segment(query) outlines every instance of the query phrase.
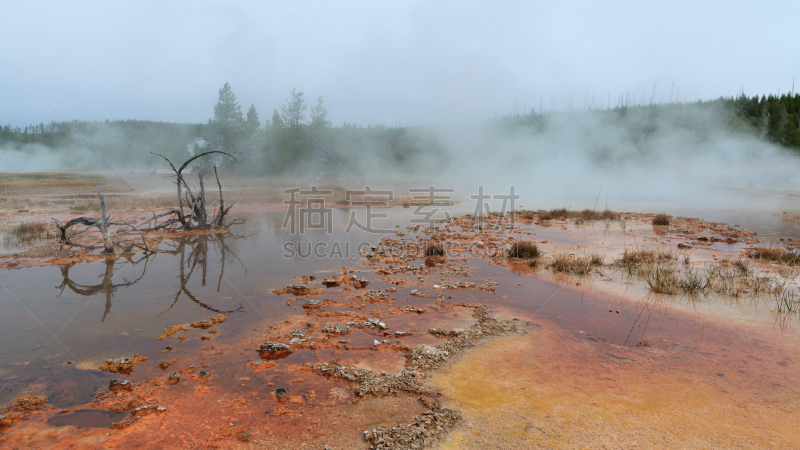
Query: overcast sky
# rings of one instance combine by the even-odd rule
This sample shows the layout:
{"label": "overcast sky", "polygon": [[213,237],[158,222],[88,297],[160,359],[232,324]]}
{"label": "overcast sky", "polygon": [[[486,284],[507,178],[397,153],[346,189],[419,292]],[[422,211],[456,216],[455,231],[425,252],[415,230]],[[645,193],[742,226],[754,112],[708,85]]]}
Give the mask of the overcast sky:
{"label": "overcast sky", "polygon": [[587,97],[598,107],[624,93],[649,96],[657,79],[656,100],[667,101],[671,92],[684,100],[736,94],[743,85],[747,94],[792,90],[792,77],[800,75],[800,1],[655,1],[517,2],[431,1],[329,2],[220,2],[167,0],[132,2],[72,2],[0,1],[0,123],[16,125],[63,120],[144,119],[184,122],[205,122],[212,115],[218,89],[228,81],[244,109],[254,102],[263,122],[294,88],[302,89],[310,100],[323,95],[335,126],[345,121],[363,124],[436,124],[480,119],[516,110],[547,105],[583,107]]}

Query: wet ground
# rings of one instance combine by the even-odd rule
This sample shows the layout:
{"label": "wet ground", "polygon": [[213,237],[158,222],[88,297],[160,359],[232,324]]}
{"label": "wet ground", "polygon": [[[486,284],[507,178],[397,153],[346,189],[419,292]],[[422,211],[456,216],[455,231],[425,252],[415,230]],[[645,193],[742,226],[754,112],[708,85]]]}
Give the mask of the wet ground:
{"label": "wet ground", "polygon": [[[334,210],[334,231],[308,230],[298,237],[282,229],[284,212],[255,211],[230,235],[203,235],[163,241],[157,254],[60,266],[28,267],[2,273],[0,329],[0,405],[11,405],[0,423],[0,445],[12,448],[33,446],[138,447],[235,447],[253,444],[287,448],[365,448],[364,430],[396,427],[431,409],[426,397],[462,416],[453,429],[426,444],[446,448],[703,447],[788,448],[796,435],[798,325],[795,316],[775,315],[774,306],[764,299],[696,298],[648,295],[644,286],[608,268],[584,277],[558,275],[492,257],[489,245],[436,262],[403,245],[432,237],[399,225],[382,239],[355,229],[345,232],[349,210]],[[504,244],[510,238],[535,239],[548,252],[604,252],[608,263],[628,245],[690,246],[696,264],[738,254],[758,238],[742,234],[727,240],[728,227],[698,223],[657,230],[643,218],[620,223],[518,223],[518,229],[497,231],[453,228],[436,236],[454,247],[482,242]],[[359,396],[359,384],[320,372],[319,365],[331,361],[376,373],[401,373],[408,364],[409,348],[441,345],[452,337],[447,332],[475,325],[474,308],[481,305],[517,330],[475,342],[475,347],[428,373],[421,391]],[[146,360],[118,373],[100,370],[105,361],[144,356]],[[288,344],[292,351],[257,351],[266,341]],[[46,403],[32,407],[15,401],[24,396],[48,397]],[[408,211],[395,207],[386,223]],[[288,242],[302,253],[285,257]],[[335,277],[339,285],[324,286],[322,280]],[[225,321],[199,323],[223,315]],[[784,224],[779,216],[768,222]]]}

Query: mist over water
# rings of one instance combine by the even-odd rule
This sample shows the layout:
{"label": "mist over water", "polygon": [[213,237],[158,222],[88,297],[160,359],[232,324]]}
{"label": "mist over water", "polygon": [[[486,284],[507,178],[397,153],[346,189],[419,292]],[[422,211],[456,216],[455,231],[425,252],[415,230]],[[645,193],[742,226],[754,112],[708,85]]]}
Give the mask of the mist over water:
{"label": "mist over water", "polygon": [[[416,187],[454,188],[465,200],[482,186],[488,195],[507,195],[512,185],[520,197],[516,204],[530,210],[563,207],[642,212],[661,212],[723,220],[738,210],[761,214],[797,210],[797,203],[791,199],[800,189],[796,174],[800,164],[793,152],[760,138],[716,102],[651,105],[589,111],[568,111],[506,116],[469,124],[388,129],[332,127],[320,132],[307,128],[308,138],[320,144],[301,159],[287,161],[266,147],[235,152],[244,163],[229,165],[243,176],[280,176],[310,181],[321,175],[338,177],[344,186],[354,188],[377,182],[412,184]],[[190,156],[201,135],[199,125],[180,125],[181,132],[138,138],[117,123],[99,122],[82,131],[71,129],[67,145],[52,147],[40,144],[5,144],[2,148],[2,172],[92,171],[125,172],[168,168],[163,161],[149,152],[159,152],[178,162]],[[248,161],[259,162],[255,170]],[[151,127],[165,124],[145,123]]]}
{"label": "mist over water", "polygon": [[557,113],[545,116],[518,116],[509,132],[507,121],[471,128],[453,128],[441,131],[440,136],[448,151],[445,178],[457,179],[471,186],[483,185],[488,193],[507,193],[512,184],[521,197],[519,201],[525,208],[540,209],[564,207],[646,212],[663,211],[696,216],[707,210],[743,210],[779,212],[782,207],[797,208],[796,203],[786,197],[797,193],[799,188],[796,174],[800,164],[792,152],[743,131],[731,129],[735,120],[720,109],[690,105],[666,105],[629,109],[627,113],[616,111]]}
{"label": "mist over water", "polygon": [[0,153],[5,156],[0,163],[0,171],[8,173],[45,172],[64,170],[78,170],[92,166],[92,158],[90,154],[82,150],[71,154],[65,149],[53,149],[34,144],[21,145],[8,145],[0,147]]}

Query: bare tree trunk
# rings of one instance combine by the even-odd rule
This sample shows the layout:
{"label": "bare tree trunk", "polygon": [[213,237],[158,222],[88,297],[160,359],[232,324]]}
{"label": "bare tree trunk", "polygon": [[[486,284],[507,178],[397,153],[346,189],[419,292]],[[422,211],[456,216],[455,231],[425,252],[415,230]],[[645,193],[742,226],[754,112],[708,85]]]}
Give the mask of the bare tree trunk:
{"label": "bare tree trunk", "polygon": [[[98,248],[96,247],[71,243],[70,239],[91,229],[96,227],[100,230],[103,241],[104,254],[115,254],[113,243],[110,236],[110,226],[122,226],[130,228],[139,233],[142,239],[142,246],[131,244],[122,253],[129,252],[135,246],[141,248],[149,253],[150,251],[143,233],[139,229],[125,221],[118,222],[114,222],[108,214],[106,203],[104,197],[96,186],[95,188],[101,204],[102,217],[98,219],[93,218],[81,217],[74,218],[64,223],[62,223],[56,219],[51,219],[59,230],[61,247],[60,252],[64,245],[81,247],[86,248]],[[68,235],[68,229],[75,225],[84,225],[87,227],[81,231]]]}
{"label": "bare tree trunk", "polygon": [[102,235],[104,248],[104,253],[109,254],[114,254],[115,252],[113,247],[113,243],[110,237],[109,230],[109,224],[110,220],[107,213],[107,209],[104,197],[102,195],[97,187],[95,187],[100,200],[101,205],[102,217],[99,226]]}
{"label": "bare tree trunk", "polygon": [[177,216],[182,225],[186,226],[186,222],[184,218],[183,211],[183,201],[181,195],[181,180],[179,177],[176,181],[177,187],[177,194],[179,206]]}
{"label": "bare tree trunk", "polygon": [[221,184],[218,175],[217,171],[217,167],[215,165],[214,170],[215,177],[218,185],[219,191],[219,201],[218,212],[219,210],[218,217],[213,218],[215,226],[222,227],[223,225],[223,220],[225,212],[224,203],[223,192]]}
{"label": "bare tree trunk", "polygon": [[203,179],[203,175],[202,170],[199,174],[199,179],[200,193],[198,197],[195,209],[195,217],[197,221],[198,225],[197,224],[198,229],[205,229],[207,224],[207,217],[205,205],[205,195]]}

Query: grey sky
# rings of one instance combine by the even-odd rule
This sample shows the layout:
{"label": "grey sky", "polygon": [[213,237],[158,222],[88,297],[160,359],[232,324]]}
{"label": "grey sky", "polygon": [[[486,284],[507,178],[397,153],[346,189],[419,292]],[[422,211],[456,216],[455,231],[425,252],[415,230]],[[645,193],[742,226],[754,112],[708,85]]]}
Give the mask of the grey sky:
{"label": "grey sky", "polygon": [[682,101],[737,93],[742,85],[748,94],[791,90],[793,76],[800,75],[800,2],[687,1],[497,2],[277,2],[140,1],[136,2],[0,2],[0,123],[18,125],[63,120],[144,119],[204,123],[211,115],[219,87],[228,80],[244,109],[254,102],[263,122],[294,87],[305,90],[309,101],[322,94],[335,125],[348,121],[363,124],[422,124],[474,120],[505,113],[519,100],[518,109],[549,105],[554,97],[559,107],[583,107],[587,93],[597,107],[625,92],[649,95],[658,79],[657,99],[667,100],[673,83]]}

